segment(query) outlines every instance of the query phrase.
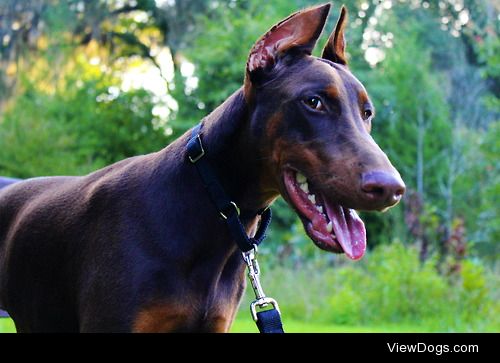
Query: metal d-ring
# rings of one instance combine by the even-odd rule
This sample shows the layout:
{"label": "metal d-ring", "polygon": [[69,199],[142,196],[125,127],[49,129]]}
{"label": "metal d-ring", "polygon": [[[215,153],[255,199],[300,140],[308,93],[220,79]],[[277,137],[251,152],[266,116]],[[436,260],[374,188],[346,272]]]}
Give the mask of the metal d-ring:
{"label": "metal d-ring", "polygon": [[280,310],[277,302],[275,299],[268,297],[264,297],[253,301],[250,306],[251,314],[254,321],[257,322],[258,318],[257,313],[257,307],[260,309],[264,308],[270,305],[280,313]]}
{"label": "metal d-ring", "polygon": [[[238,206],[237,206],[235,202],[231,201],[229,205],[230,206],[234,207],[234,209],[239,217],[240,214],[240,210]],[[219,211],[220,214],[223,219],[227,220],[228,218],[229,213],[225,214],[221,211]]]}

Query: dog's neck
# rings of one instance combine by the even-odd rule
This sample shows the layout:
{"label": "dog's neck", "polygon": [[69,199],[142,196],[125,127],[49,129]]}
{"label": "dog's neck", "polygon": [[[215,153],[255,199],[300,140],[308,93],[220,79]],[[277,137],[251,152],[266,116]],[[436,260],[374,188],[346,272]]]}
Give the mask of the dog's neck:
{"label": "dog's neck", "polygon": [[244,97],[243,89],[239,89],[209,115],[203,119],[202,137],[204,146],[211,163],[228,195],[237,203],[241,210],[251,214],[269,206],[279,194],[267,181],[261,152],[250,123],[252,110],[247,104]]}
{"label": "dog's neck", "polygon": [[[257,212],[270,205],[278,194],[263,183],[266,173],[262,168],[259,148],[251,137],[250,122],[252,114],[240,89],[202,120],[201,138],[206,158],[227,194],[238,206],[242,212],[241,219],[249,235],[255,233],[259,219]],[[204,268],[213,273],[205,275],[200,282],[200,291],[212,291],[222,273],[243,281],[244,264],[240,252],[229,231],[214,208],[205,204],[211,202],[203,185],[202,180],[195,167],[187,158],[187,143],[192,134],[189,130],[185,135],[158,153],[158,174],[162,174],[166,184],[159,183],[164,188],[171,188],[172,182],[178,186],[176,194],[190,213],[190,218],[195,221],[187,233],[191,238],[188,245],[182,238],[176,253],[187,261],[189,265]],[[161,197],[158,205],[162,204]],[[172,165],[176,166],[173,170]]]}

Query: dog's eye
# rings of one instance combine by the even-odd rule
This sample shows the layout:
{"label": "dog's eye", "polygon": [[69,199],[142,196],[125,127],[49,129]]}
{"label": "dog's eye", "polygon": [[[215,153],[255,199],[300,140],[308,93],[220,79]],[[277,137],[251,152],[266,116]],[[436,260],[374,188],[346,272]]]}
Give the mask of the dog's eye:
{"label": "dog's eye", "polygon": [[322,111],[324,110],[324,106],[322,102],[319,97],[312,96],[314,97],[309,97],[307,98],[303,101],[305,105],[314,110],[318,111]]}
{"label": "dog's eye", "polygon": [[372,117],[373,114],[371,110],[370,109],[366,109],[365,111],[364,109],[363,115],[363,119],[366,120],[367,120]]}

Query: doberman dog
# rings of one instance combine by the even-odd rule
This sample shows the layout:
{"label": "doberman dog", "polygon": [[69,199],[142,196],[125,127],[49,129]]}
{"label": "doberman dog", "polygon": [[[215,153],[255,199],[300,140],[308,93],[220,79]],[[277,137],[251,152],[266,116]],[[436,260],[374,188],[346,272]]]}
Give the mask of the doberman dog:
{"label": "doberman dog", "polygon": [[[186,156],[186,145],[190,137],[188,132],[159,152],[127,159],[83,177],[51,177],[31,179],[14,184],[0,191],[0,304],[12,317],[19,332],[228,332],[245,288],[244,264],[241,254],[211,201],[195,168]],[[363,223],[354,210],[383,210],[396,204],[406,189],[399,174],[370,135],[374,108],[363,86],[352,74],[347,66],[344,35],[346,12],[344,8],[320,58],[310,55],[329,15],[330,3],[297,12],[275,25],[256,42],[249,54],[243,86],[203,120],[202,136],[206,154],[223,187],[240,208],[242,221],[248,234],[255,233],[260,218],[257,212],[267,207],[281,194],[303,221],[306,232],[320,249],[345,254],[352,259],[362,258],[366,247],[366,235]]]}

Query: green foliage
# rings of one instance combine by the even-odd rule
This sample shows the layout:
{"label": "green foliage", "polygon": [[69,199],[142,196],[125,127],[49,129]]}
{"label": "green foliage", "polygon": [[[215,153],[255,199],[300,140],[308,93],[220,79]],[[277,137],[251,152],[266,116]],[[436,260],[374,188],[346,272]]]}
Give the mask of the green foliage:
{"label": "green foliage", "polygon": [[363,306],[362,298],[359,293],[350,286],[344,286],[339,290],[337,291],[335,295],[331,296],[329,300],[330,311],[334,311],[335,315],[331,316],[329,320],[334,323],[347,325],[350,324],[355,324],[359,323],[358,319],[362,312]]}
{"label": "green foliage", "polygon": [[473,321],[476,314],[481,315],[487,313],[491,305],[488,301],[488,289],[486,285],[486,278],[484,268],[480,265],[471,261],[467,261],[462,265],[461,278],[461,285],[460,298],[461,308],[463,316],[466,321]]}
{"label": "green foliage", "polygon": [[468,237],[475,249],[487,260],[494,262],[500,255],[500,218],[498,206],[498,197],[500,193],[500,165],[497,158],[500,153],[500,120],[491,124],[485,130],[461,130],[465,145],[463,152],[463,165],[466,166],[464,172],[457,176],[455,191],[456,195],[460,196],[455,202],[460,215],[465,219],[468,230]]}
{"label": "green foliage", "polygon": [[[451,128],[443,84],[443,77],[432,69],[430,51],[417,36],[422,27],[411,18],[407,18],[404,23],[391,24],[401,30],[395,39],[393,48],[386,49],[385,60],[375,69],[360,73],[360,77],[365,80],[366,86],[377,108],[377,115],[373,125],[373,136],[400,172],[409,190],[416,190],[432,202],[435,208],[445,208],[445,201],[440,196],[440,181],[446,178],[447,172],[445,153],[450,146]],[[374,216],[369,219],[368,230],[378,230],[373,241],[377,244],[382,240],[389,240],[402,235],[403,225],[402,210],[388,215]]]}
{"label": "green foliage", "polygon": [[[284,319],[298,320],[314,323],[344,324],[350,326],[374,326],[388,324],[417,326],[426,331],[496,331],[500,329],[499,311],[500,305],[495,292],[498,281],[477,262],[465,262],[457,279],[450,279],[438,273],[435,267],[435,259],[431,259],[421,264],[418,251],[413,247],[396,241],[391,244],[379,246],[365,257],[364,261],[354,265],[350,263],[331,267],[304,264],[300,269],[270,268],[263,264],[263,283],[268,294],[279,300]],[[248,292],[242,308],[245,313],[251,296]]]}
{"label": "green foliage", "polygon": [[[124,158],[161,149],[168,141],[162,129],[153,127],[152,118],[153,96],[145,90],[122,92],[114,85],[114,80],[99,72],[97,66],[90,70],[77,62],[74,73],[69,73],[60,80],[61,85],[50,92],[28,80],[24,80],[23,90],[11,108],[6,112],[0,125],[0,143],[2,150],[0,157],[0,174],[14,176],[23,178],[44,175],[73,174],[84,174]],[[80,72],[86,75],[82,78]]]}
{"label": "green foliage", "polygon": [[220,6],[208,15],[200,15],[198,20],[200,24],[198,31],[192,35],[191,47],[183,52],[186,58],[196,65],[196,76],[199,80],[197,89],[187,90],[183,78],[177,73],[174,97],[179,101],[179,111],[175,118],[195,123],[225,100],[232,93],[241,87],[243,83],[246,61],[250,49],[258,38],[269,29],[271,25],[279,21],[282,14],[296,10],[294,4],[282,1],[270,3],[263,3],[259,1],[250,1],[247,7],[241,8],[231,8]]}
{"label": "green foliage", "polygon": [[432,261],[428,261],[421,265],[418,256],[418,252],[414,248],[394,242],[391,246],[382,246],[372,255],[367,264],[365,273],[371,277],[359,281],[362,293],[366,287],[369,291],[364,297],[365,307],[372,307],[365,312],[366,319],[385,321],[397,321],[403,317],[408,320],[415,321],[425,318],[438,318],[444,314],[446,309],[448,288],[446,281],[439,275],[434,268]]}

